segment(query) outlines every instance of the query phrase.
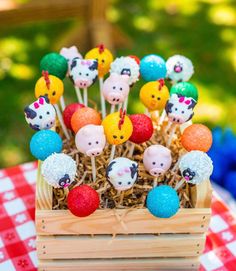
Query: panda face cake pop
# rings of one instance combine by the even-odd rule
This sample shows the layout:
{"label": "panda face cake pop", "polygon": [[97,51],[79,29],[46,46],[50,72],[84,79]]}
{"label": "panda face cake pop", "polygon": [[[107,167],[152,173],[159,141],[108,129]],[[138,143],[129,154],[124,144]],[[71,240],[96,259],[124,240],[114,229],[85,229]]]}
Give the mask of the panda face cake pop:
{"label": "panda face cake pop", "polygon": [[28,106],[24,108],[25,117],[26,121],[32,129],[37,131],[42,130],[50,129],[51,128],[55,125],[56,119],[56,111],[54,107],[49,103],[49,99],[45,96],[38,97],[40,98]]}
{"label": "panda face cake pop", "polygon": [[77,168],[76,163],[71,157],[63,153],[55,153],[51,155],[42,163],[41,172],[41,173],[44,178],[48,183],[50,185],[56,188],[65,188],[69,186],[74,180],[76,173]]}
{"label": "panda face cake pop", "polygon": [[213,166],[212,161],[209,156],[205,153],[201,151],[191,151],[186,154],[182,156],[180,160],[179,167],[182,177],[184,178],[187,183],[198,184],[206,180],[208,180],[211,175],[213,171]]}
{"label": "panda face cake pop", "polygon": [[194,72],[194,68],[192,63],[191,60],[184,56],[180,55],[175,55],[171,57],[166,61],[167,74],[167,78],[168,78],[174,83],[185,81],[187,81],[190,79]]}
{"label": "panda face cake pop", "polygon": [[138,176],[138,163],[127,158],[122,157],[118,157],[110,162],[107,168],[106,172],[106,176],[107,178],[112,184],[116,190],[121,191],[127,190],[131,188],[135,182]]}

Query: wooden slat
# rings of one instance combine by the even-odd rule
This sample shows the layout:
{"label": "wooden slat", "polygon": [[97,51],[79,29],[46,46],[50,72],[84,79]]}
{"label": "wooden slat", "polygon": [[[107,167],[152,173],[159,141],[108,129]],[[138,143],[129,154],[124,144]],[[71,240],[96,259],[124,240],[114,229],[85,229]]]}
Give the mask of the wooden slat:
{"label": "wooden slat", "polygon": [[84,234],[122,234],[135,233],[139,234],[154,233],[203,233],[207,229],[210,217],[210,209],[203,208],[205,209],[180,209],[176,215],[168,219],[162,219],[152,216],[147,209],[126,210],[117,209],[117,210],[106,209],[97,211],[91,215],[85,218],[81,218],[74,216],[67,210],[36,210],[36,229],[38,235],[61,235]]}
{"label": "wooden slat", "polygon": [[201,254],[205,243],[205,234],[163,234],[158,236],[152,235],[119,235],[114,238],[110,236],[62,236],[49,236],[45,237],[39,236],[37,239],[37,250],[39,259],[83,259],[116,258],[136,258],[171,257],[196,257]]}
{"label": "wooden slat", "polygon": [[165,258],[157,259],[127,259],[95,260],[39,260],[39,271],[100,271],[148,271],[167,270],[171,271],[178,270],[198,270],[199,266],[199,260],[197,256],[193,258]]}
{"label": "wooden slat", "polygon": [[195,208],[210,208],[211,204],[212,194],[212,189],[211,184],[209,180],[203,182],[202,183],[191,188],[191,195],[192,203]]}

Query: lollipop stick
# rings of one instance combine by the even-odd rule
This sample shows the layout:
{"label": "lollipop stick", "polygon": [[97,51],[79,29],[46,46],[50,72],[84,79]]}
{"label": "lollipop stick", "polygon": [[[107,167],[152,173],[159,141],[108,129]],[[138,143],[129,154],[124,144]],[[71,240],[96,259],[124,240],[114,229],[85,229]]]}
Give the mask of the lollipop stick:
{"label": "lollipop stick", "polygon": [[166,117],[166,112],[167,111],[163,110],[160,118],[159,117],[158,125],[162,125],[162,124],[164,121]]}
{"label": "lollipop stick", "polygon": [[100,95],[101,104],[102,118],[105,118],[106,116],[106,106],[104,97],[102,93],[103,82],[103,78],[99,78]]}
{"label": "lollipop stick", "polygon": [[114,113],[115,109],[115,105],[111,105],[111,107],[110,114]]}
{"label": "lollipop stick", "polygon": [[154,178],[153,187],[156,187],[158,182],[158,177],[156,177]]}
{"label": "lollipop stick", "polygon": [[128,95],[124,102],[123,109],[124,110],[128,111],[127,110],[128,104]]}
{"label": "lollipop stick", "polygon": [[116,145],[112,145],[111,151],[110,160],[109,159],[110,163],[114,158],[116,149]]}
{"label": "lollipop stick", "polygon": [[94,182],[96,181],[96,169],[95,158],[93,155],[91,158],[92,172],[93,183]]}
{"label": "lollipop stick", "polygon": [[57,113],[58,119],[61,125],[63,131],[68,141],[69,139],[70,141],[70,137],[65,125],[63,120],[61,112],[57,104],[54,105]]}
{"label": "lollipop stick", "polygon": [[121,205],[123,202],[125,191],[119,191],[118,193],[120,197],[119,205]]}
{"label": "lollipop stick", "polygon": [[119,112],[122,107],[122,103],[121,103],[119,104],[118,105],[118,110]]}
{"label": "lollipop stick", "polygon": [[146,107],[145,110],[144,114],[150,117],[150,113],[148,109]]}
{"label": "lollipop stick", "polygon": [[64,111],[65,107],[66,107],[65,104],[64,96],[62,95],[60,98],[60,103],[62,111]]}
{"label": "lollipop stick", "polygon": [[129,148],[129,150],[128,157],[132,157],[133,155],[134,150],[135,146],[135,143],[131,142],[131,144]]}
{"label": "lollipop stick", "polygon": [[88,93],[87,88],[84,88],[83,92],[84,98],[84,105],[87,106],[88,106]]}
{"label": "lollipop stick", "polygon": [[174,133],[175,135],[176,128],[176,124],[174,124],[171,129],[169,137],[167,143],[167,147],[169,147],[170,146],[173,139]]}
{"label": "lollipop stick", "polygon": [[185,179],[183,178],[184,179],[180,179],[182,180],[178,183],[176,185],[174,189],[177,191],[185,182]]}
{"label": "lollipop stick", "polygon": [[172,126],[172,122],[168,122],[167,126],[165,127],[164,131],[165,135],[171,127]]}
{"label": "lollipop stick", "polygon": [[67,187],[65,188],[64,189],[64,190],[66,198],[68,197],[69,192],[69,188]]}
{"label": "lollipop stick", "polygon": [[78,101],[79,101],[79,103],[83,104],[83,101],[80,89],[76,86],[75,85],[75,89]]}

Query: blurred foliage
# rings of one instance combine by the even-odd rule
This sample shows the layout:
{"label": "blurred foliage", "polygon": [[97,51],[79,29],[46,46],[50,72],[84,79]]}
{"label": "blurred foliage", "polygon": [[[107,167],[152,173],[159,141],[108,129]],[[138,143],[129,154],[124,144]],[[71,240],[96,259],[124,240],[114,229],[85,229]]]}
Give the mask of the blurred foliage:
{"label": "blurred foliage", "polygon": [[[236,13],[234,1],[208,0],[197,1],[181,0],[177,1],[167,0],[148,0],[144,1],[130,0],[113,0],[111,5],[107,11],[107,17],[110,22],[119,26],[124,33],[132,39],[132,48],[124,48],[117,51],[116,56],[135,54],[140,57],[150,53],[155,53],[167,58],[176,53],[185,55],[193,61],[195,68],[195,73],[191,81],[196,84],[199,89],[200,95],[199,103],[196,108],[195,121],[207,123],[210,127],[219,126],[230,126],[236,129],[235,91],[236,65]],[[72,20],[54,22],[34,23],[12,28],[6,28],[0,32],[0,78],[1,82],[0,95],[1,106],[0,111],[0,168],[34,159],[29,153],[29,141],[33,132],[25,123],[23,109],[26,104],[31,103],[34,98],[34,85],[40,74],[38,69],[40,58],[45,54],[54,50],[66,34],[76,23]],[[131,96],[129,100],[130,112],[142,112],[143,108],[138,99],[139,88],[144,83],[140,80],[131,91]],[[71,83],[66,78],[65,83],[65,97],[67,103],[75,101],[75,94]],[[98,88],[96,84],[89,92],[89,97],[97,101],[99,97]]]}

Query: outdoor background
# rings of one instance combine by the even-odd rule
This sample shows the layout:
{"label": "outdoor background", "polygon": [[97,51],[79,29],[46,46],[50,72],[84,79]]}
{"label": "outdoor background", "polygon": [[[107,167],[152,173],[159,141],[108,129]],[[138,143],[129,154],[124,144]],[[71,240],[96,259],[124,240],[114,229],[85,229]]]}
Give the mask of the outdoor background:
{"label": "outdoor background", "polygon": [[[193,61],[195,69],[195,73],[191,80],[199,89],[200,97],[196,110],[195,122],[203,122],[212,127],[219,126],[236,128],[236,91],[235,87],[236,73],[236,16],[235,1],[195,1],[183,0],[179,1],[135,0],[113,0],[106,12],[108,21],[117,26],[130,38],[128,43],[113,53],[117,56],[134,54],[141,58],[147,54],[154,53],[161,55],[165,59],[176,53],[185,55]],[[18,164],[33,159],[29,152],[29,142],[33,133],[24,120],[23,108],[34,100],[34,87],[36,80],[40,77],[39,68],[39,62],[42,56],[51,51],[58,51],[62,45],[63,38],[75,25],[75,20],[67,19],[50,22],[31,23],[10,27],[1,25],[0,32],[0,99],[1,103],[0,110],[0,168]],[[140,87],[144,82],[140,82],[131,90],[130,107],[129,112],[142,112],[143,108],[139,102],[138,96]],[[72,85],[67,78],[65,84],[65,98],[67,103],[77,100]],[[99,96],[98,88],[96,84],[89,92],[89,97],[96,100]],[[86,51],[80,51],[84,55]],[[81,45],[77,44],[79,50]]]}

